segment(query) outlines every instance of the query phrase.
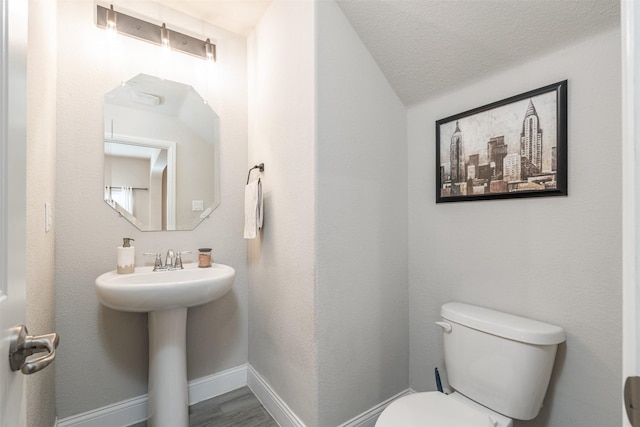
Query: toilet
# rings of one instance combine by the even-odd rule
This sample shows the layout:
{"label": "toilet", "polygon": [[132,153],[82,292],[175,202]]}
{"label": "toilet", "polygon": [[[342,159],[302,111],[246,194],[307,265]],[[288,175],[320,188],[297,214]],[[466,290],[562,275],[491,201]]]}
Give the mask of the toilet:
{"label": "toilet", "polygon": [[538,415],[548,386],[558,345],[566,339],[562,328],[542,322],[485,308],[458,302],[449,302],[440,307],[442,320],[435,323],[443,330],[445,367],[453,393],[429,392],[414,393],[395,400],[381,413],[374,427],[513,427],[513,419],[530,420]]}

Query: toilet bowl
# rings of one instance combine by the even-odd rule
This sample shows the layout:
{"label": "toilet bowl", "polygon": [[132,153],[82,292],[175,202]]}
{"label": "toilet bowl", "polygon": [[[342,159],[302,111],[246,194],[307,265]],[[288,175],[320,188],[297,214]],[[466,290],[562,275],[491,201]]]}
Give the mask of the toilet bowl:
{"label": "toilet bowl", "polygon": [[382,413],[376,423],[374,427],[512,427],[513,423],[511,419],[479,405],[458,393],[447,395],[440,392],[423,392],[405,396],[391,403]]}
{"label": "toilet bowl", "polygon": [[561,327],[534,320],[464,303],[452,302],[443,305],[441,309],[442,320],[435,323],[442,328],[443,335],[445,367],[450,385],[455,392],[448,395],[438,392],[422,392],[403,397],[391,403],[381,414],[376,423],[375,427],[513,427],[512,419],[531,420],[538,415],[549,383],[558,345],[566,339]]}

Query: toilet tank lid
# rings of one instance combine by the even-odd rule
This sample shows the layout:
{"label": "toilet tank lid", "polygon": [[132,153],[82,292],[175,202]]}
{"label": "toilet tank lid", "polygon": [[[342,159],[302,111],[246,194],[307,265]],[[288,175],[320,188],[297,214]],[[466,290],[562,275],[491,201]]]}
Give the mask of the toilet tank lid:
{"label": "toilet tank lid", "polygon": [[443,305],[441,309],[441,316],[445,319],[474,329],[505,338],[521,342],[537,345],[554,345],[565,341],[565,334],[561,327],[519,316],[459,302],[451,302]]}

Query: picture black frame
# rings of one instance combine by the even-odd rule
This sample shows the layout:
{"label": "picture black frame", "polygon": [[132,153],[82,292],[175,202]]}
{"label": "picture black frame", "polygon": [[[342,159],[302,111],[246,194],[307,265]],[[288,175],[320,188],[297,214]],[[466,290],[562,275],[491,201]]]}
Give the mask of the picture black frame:
{"label": "picture black frame", "polygon": [[564,80],[448,117],[436,121],[436,203],[513,198],[568,195],[567,174],[567,93],[568,81]]}

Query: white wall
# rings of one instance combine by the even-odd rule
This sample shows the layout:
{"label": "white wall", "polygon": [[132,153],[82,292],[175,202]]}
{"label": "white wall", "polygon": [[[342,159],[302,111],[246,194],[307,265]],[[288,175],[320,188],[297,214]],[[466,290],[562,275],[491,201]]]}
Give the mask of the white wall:
{"label": "white wall", "polygon": [[[27,189],[26,284],[26,316],[29,333],[33,335],[47,334],[56,331],[54,308],[54,245],[55,227],[45,233],[44,206],[48,202],[55,213],[56,87],[56,2],[44,0],[29,0],[29,38],[27,64]],[[41,372],[26,377],[27,425],[32,426],[52,426],[55,419],[55,389],[54,380],[57,361]]]}
{"label": "white wall", "polygon": [[[56,367],[57,415],[62,418],[147,393],[147,320],[145,315],[113,311],[100,306],[94,290],[94,280],[99,274],[115,268],[116,248],[124,237],[134,237],[138,266],[153,261],[142,256],[143,252],[165,251],[170,248],[196,251],[198,247],[213,247],[214,260],[236,267],[237,277],[232,291],[216,302],[188,310],[188,379],[200,378],[247,362],[247,295],[246,244],[242,237],[243,217],[243,188],[246,177],[247,133],[246,40],[241,37],[167,9],[152,2],[114,2],[116,10],[127,7],[155,22],[166,22],[168,27],[217,41],[218,62],[211,68],[204,61],[177,52],[165,57],[158,46],[121,36],[109,41],[105,31],[94,25],[94,2],[83,0],[58,1],[57,160],[55,296],[57,328],[61,338]],[[141,72],[192,85],[208,102],[220,117],[221,163],[221,206],[193,232],[140,232],[123,219],[102,200],[103,172],[103,95]],[[196,261],[197,252],[184,260]]]}
{"label": "white wall", "polygon": [[[408,110],[409,168],[409,252],[411,359],[411,386],[416,390],[434,390],[433,369],[435,365],[444,366],[440,332],[433,325],[444,302],[455,300],[477,304],[542,320],[562,326],[566,330],[567,341],[560,349],[550,389],[540,416],[532,422],[516,422],[515,426],[613,426],[621,424],[620,398],[621,351],[621,157],[620,33],[615,29],[469,85],[449,92]],[[568,147],[569,197],[559,197],[434,204],[435,120],[558,81],[568,78]]]}
{"label": "white wall", "polygon": [[318,334],[319,426],[336,426],[364,412],[390,397],[408,388],[409,356],[407,242],[407,163],[406,110],[336,2],[332,0],[317,2],[317,48],[316,61],[317,79],[316,208],[316,274]]}
{"label": "white wall", "polygon": [[249,362],[308,427],[317,426],[317,362],[315,268],[314,260],[316,235],[314,222],[315,200],[315,94],[314,45],[315,17],[313,1],[274,0],[248,39],[249,59],[249,166],[264,162],[263,188],[265,208],[264,227],[260,236],[249,244],[249,259],[250,295]]}

